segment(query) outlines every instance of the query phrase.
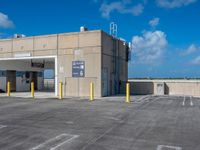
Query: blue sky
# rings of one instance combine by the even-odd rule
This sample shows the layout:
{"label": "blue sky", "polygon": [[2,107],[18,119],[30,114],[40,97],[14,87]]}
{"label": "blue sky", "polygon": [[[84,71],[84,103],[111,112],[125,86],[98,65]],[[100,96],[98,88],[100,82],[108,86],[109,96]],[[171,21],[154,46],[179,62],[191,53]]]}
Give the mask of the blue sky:
{"label": "blue sky", "polygon": [[11,37],[13,34],[18,33],[25,34],[26,36],[46,34],[65,32],[78,31],[80,26],[84,25],[91,29],[102,29],[107,32],[109,32],[109,23],[113,21],[118,24],[118,36],[128,41],[132,42],[132,59],[129,63],[129,77],[200,77],[200,1],[198,0],[83,0],[28,0],[0,0],[0,38],[4,38]]}

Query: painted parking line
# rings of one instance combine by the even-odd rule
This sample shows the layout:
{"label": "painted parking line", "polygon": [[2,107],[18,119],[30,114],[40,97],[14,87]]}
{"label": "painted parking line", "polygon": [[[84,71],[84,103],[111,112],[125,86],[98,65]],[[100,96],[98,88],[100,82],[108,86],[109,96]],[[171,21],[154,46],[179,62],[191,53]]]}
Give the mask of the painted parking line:
{"label": "painted parking line", "polygon": [[104,117],[103,118],[115,121],[120,121],[122,120],[116,117],[108,116],[106,116]]}
{"label": "painted parking line", "polygon": [[144,96],[137,100],[140,101],[145,100],[145,99],[150,97],[149,94],[148,96]]}
{"label": "painted parking line", "polygon": [[[190,106],[194,106],[194,105],[191,95],[190,98],[187,100],[190,101],[189,104]],[[185,106],[186,104],[186,97],[184,97],[182,104],[182,106]]]}
{"label": "painted parking line", "polygon": [[0,129],[6,128],[8,126],[4,125],[0,125]]}
{"label": "painted parking line", "polygon": [[167,150],[165,149],[170,150],[182,150],[182,148],[180,147],[175,146],[163,145],[158,145],[157,150]]}
{"label": "painted parking line", "polygon": [[192,97],[190,97],[190,105],[193,106],[194,105],[192,99]]}
{"label": "painted parking line", "polygon": [[149,98],[151,98],[151,96],[147,95],[149,96],[144,96],[132,102],[137,103],[138,103],[141,104],[139,103],[149,102]]}
{"label": "painted parking line", "polygon": [[186,98],[184,97],[183,101],[182,106],[186,106],[185,105]]}
{"label": "painted parking line", "polygon": [[63,133],[65,134],[61,134],[39,145],[30,149],[31,150],[55,150],[66,143],[68,143],[75,139],[76,138],[80,137],[78,136],[80,135],[74,135]]}
{"label": "painted parking line", "polygon": [[185,103],[186,99],[184,95],[182,106],[185,106]]}
{"label": "painted parking line", "polygon": [[194,106],[193,101],[191,99],[190,105],[193,106]]}

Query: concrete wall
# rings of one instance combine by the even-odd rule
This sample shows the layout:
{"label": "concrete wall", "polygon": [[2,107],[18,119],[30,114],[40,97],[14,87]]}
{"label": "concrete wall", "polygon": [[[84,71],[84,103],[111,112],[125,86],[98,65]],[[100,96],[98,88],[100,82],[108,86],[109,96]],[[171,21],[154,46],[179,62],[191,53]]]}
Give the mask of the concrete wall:
{"label": "concrete wall", "polygon": [[146,81],[148,82],[144,82],[134,81],[136,82],[131,82],[131,94],[145,95],[148,94],[154,94],[154,84],[155,83],[151,82]]}
{"label": "concrete wall", "polygon": [[[94,82],[95,92],[95,96],[100,97],[101,95],[101,40],[101,31],[98,31],[94,32],[86,32],[70,34],[62,34],[59,36],[58,53],[58,81],[64,83],[64,92],[65,96],[89,96],[89,86],[90,82]],[[72,77],[72,61],[84,61],[85,63],[85,77],[83,78],[76,78]]]}
{"label": "concrete wall", "polygon": [[127,80],[128,76],[128,66],[126,50],[127,46],[125,42],[118,40],[110,36],[105,33],[103,33],[102,36],[102,69],[103,67],[102,74],[102,78],[103,76],[102,83],[102,96],[111,95],[123,93],[125,92],[125,84]]}
{"label": "concrete wall", "polygon": [[166,94],[173,95],[185,95],[200,96],[200,81],[196,81],[192,82],[167,82],[165,86],[166,90],[165,91]]}
{"label": "concrete wall", "polygon": [[129,80],[129,81],[131,85],[131,93],[134,94],[144,94],[142,95],[149,94],[153,94],[158,95],[157,84],[164,83],[164,93],[167,95],[181,95],[192,96],[196,96],[200,97],[200,80]]}

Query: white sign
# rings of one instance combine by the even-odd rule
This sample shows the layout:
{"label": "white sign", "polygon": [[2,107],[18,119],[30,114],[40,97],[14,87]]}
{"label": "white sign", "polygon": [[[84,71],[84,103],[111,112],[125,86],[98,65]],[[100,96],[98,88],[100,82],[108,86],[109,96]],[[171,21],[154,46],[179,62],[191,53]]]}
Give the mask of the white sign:
{"label": "white sign", "polygon": [[25,57],[30,57],[31,55],[31,53],[17,53],[19,54],[14,54],[14,57],[18,58]]}
{"label": "white sign", "polygon": [[74,55],[80,55],[81,53],[80,49],[75,49],[74,51]]}
{"label": "white sign", "polygon": [[60,66],[59,71],[60,73],[64,73],[64,69],[63,66]]}

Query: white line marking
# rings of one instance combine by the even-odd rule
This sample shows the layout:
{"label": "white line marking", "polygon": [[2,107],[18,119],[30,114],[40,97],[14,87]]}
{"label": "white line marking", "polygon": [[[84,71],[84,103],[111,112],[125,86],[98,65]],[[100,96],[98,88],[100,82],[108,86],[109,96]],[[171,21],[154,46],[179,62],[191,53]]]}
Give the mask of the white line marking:
{"label": "white line marking", "polygon": [[149,102],[149,99],[153,96],[148,95],[147,96],[143,96],[138,99],[134,100],[134,103],[139,103],[140,104],[145,102]]}
{"label": "white line marking", "polygon": [[[56,150],[56,149],[64,144],[69,142],[73,140],[74,139],[79,137],[79,135],[73,135],[64,133],[62,134],[61,134],[49,140],[48,140],[45,142],[37,146],[30,149],[31,150],[37,150],[42,149],[40,150],[47,148],[49,148],[51,150]],[[57,141],[57,143],[60,143],[56,145],[55,145]],[[65,140],[66,139],[68,140]]]}
{"label": "white line marking", "polygon": [[74,124],[74,122],[72,121],[66,121],[66,124]]}
{"label": "white line marking", "polygon": [[138,101],[141,101],[149,97],[149,94],[148,96],[144,96],[138,99]]}
{"label": "white line marking", "polygon": [[0,125],[0,129],[6,128],[8,126],[4,125]]}
{"label": "white line marking", "polygon": [[164,150],[164,148],[170,149],[173,150],[182,150],[182,148],[180,147],[174,146],[162,145],[158,145],[157,150]]}
{"label": "white line marking", "polygon": [[115,117],[110,116],[106,116],[103,118],[112,120],[116,121],[120,121],[120,119]]}
{"label": "white line marking", "polygon": [[194,105],[192,99],[192,97],[190,97],[190,105],[193,106]]}
{"label": "white line marking", "polygon": [[63,142],[52,148],[49,150],[56,150],[56,149],[64,144],[69,142],[73,140],[74,139],[80,137],[77,135],[73,135],[73,137]]}
{"label": "white line marking", "polygon": [[185,105],[185,100],[186,102],[185,96],[182,104],[184,107]]}

